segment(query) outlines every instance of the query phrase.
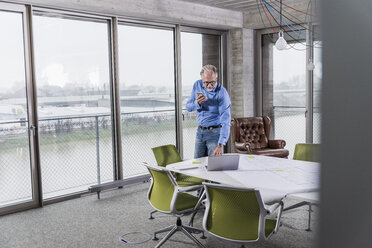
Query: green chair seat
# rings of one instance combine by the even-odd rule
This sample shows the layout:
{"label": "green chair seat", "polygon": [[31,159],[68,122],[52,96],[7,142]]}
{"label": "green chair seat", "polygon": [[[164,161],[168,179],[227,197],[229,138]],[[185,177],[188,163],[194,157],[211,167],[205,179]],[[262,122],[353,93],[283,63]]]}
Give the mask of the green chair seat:
{"label": "green chair seat", "polygon": [[190,209],[194,208],[197,203],[199,199],[199,198],[187,193],[179,193],[175,205],[176,210],[179,211]]}
{"label": "green chair seat", "polygon": [[176,180],[178,184],[180,187],[184,187],[196,185],[202,184],[203,181],[204,183],[204,179],[199,178],[191,176],[189,176],[182,174],[177,174]]}
{"label": "green chair seat", "polygon": [[277,221],[275,220],[270,219],[266,219],[265,222],[265,236],[268,237],[274,230],[276,226]]}

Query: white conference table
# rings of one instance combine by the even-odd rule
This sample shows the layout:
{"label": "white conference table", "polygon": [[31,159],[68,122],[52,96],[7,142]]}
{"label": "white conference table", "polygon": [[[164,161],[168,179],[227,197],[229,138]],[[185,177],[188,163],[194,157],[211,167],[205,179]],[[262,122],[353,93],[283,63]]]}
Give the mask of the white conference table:
{"label": "white conference table", "polygon": [[251,188],[259,190],[262,198],[265,203],[269,203],[283,199],[288,194],[319,191],[320,171],[320,164],[315,162],[311,162],[287,159],[258,155],[246,155],[240,154],[238,170],[222,171],[207,171],[205,165],[207,165],[208,157],[188,160],[168,165],[166,168],[171,171],[187,175],[201,178],[207,180],[236,187]]}

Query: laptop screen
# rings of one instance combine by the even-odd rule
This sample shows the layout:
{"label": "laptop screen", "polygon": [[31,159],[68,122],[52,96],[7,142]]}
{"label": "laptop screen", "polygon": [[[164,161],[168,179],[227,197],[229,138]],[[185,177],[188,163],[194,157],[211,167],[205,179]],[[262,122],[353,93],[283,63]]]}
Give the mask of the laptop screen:
{"label": "laptop screen", "polygon": [[240,156],[235,154],[225,154],[221,156],[214,156],[208,157],[208,161],[207,170],[210,171],[230,170],[237,170],[239,166],[239,160]]}

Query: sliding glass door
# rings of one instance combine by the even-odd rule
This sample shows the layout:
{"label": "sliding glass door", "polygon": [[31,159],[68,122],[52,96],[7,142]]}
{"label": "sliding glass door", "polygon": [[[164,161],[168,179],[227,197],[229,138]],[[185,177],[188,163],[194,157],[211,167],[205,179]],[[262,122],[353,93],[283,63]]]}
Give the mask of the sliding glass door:
{"label": "sliding glass door", "polygon": [[[288,31],[284,36],[288,43],[287,49],[279,50],[274,45],[277,38],[276,34],[264,34],[261,36],[262,40],[262,109],[263,115],[267,115],[272,119],[271,139],[284,139],[287,143],[286,147],[290,152],[289,158],[293,156],[294,148],[297,143],[320,143],[320,97],[321,75],[321,50],[319,42],[314,41],[312,45],[306,44],[305,40],[295,40],[291,38],[296,35]],[[310,54],[314,51],[314,55]]]}
{"label": "sliding glass door", "polygon": [[38,199],[35,169],[34,145],[34,141],[35,128],[32,121],[32,106],[29,105],[29,101],[32,94],[29,84],[30,67],[29,54],[27,35],[29,32],[26,25],[27,14],[25,8],[8,4],[4,4],[0,3],[0,34],[1,32],[0,44],[0,149],[0,214],[16,209],[37,204]]}
{"label": "sliding glass door", "polygon": [[37,87],[41,166],[43,190],[43,198],[47,199],[81,191],[86,191],[90,185],[113,181],[114,169],[112,145],[111,96],[109,29],[109,22],[105,20],[77,17],[61,16],[55,17],[42,12],[34,12],[33,21],[34,30],[35,70]]}
{"label": "sliding glass door", "polygon": [[203,65],[212,64],[218,68],[219,75],[218,82],[223,83],[223,79],[220,72],[221,68],[221,35],[209,34],[202,34],[203,30],[193,32],[181,32],[181,47],[182,91],[182,95],[180,99],[182,99],[182,111],[183,155],[184,160],[194,158],[194,150],[197,127],[196,116],[196,111],[192,112],[188,112],[186,109],[186,105],[191,93],[193,85],[197,80],[201,79],[200,72]]}
{"label": "sliding glass door", "polygon": [[147,169],[141,163],[146,162],[153,164],[157,164],[150,148],[157,146],[171,144],[176,145],[176,132],[175,91],[174,58],[174,33],[173,29],[169,29],[157,27],[132,25],[121,23],[118,27],[119,63],[120,86],[121,130],[121,135],[124,178],[132,177],[143,174],[148,173]]}

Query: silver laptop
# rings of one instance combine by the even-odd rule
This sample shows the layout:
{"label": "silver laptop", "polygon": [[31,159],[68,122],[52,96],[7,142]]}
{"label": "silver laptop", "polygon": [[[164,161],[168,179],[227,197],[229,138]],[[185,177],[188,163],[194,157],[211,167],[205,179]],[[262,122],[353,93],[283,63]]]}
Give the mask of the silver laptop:
{"label": "silver laptop", "polygon": [[214,156],[208,157],[208,161],[207,168],[208,171],[212,171],[231,170],[237,170],[239,166],[239,157],[241,156],[234,154],[224,154],[226,155],[218,156]]}

